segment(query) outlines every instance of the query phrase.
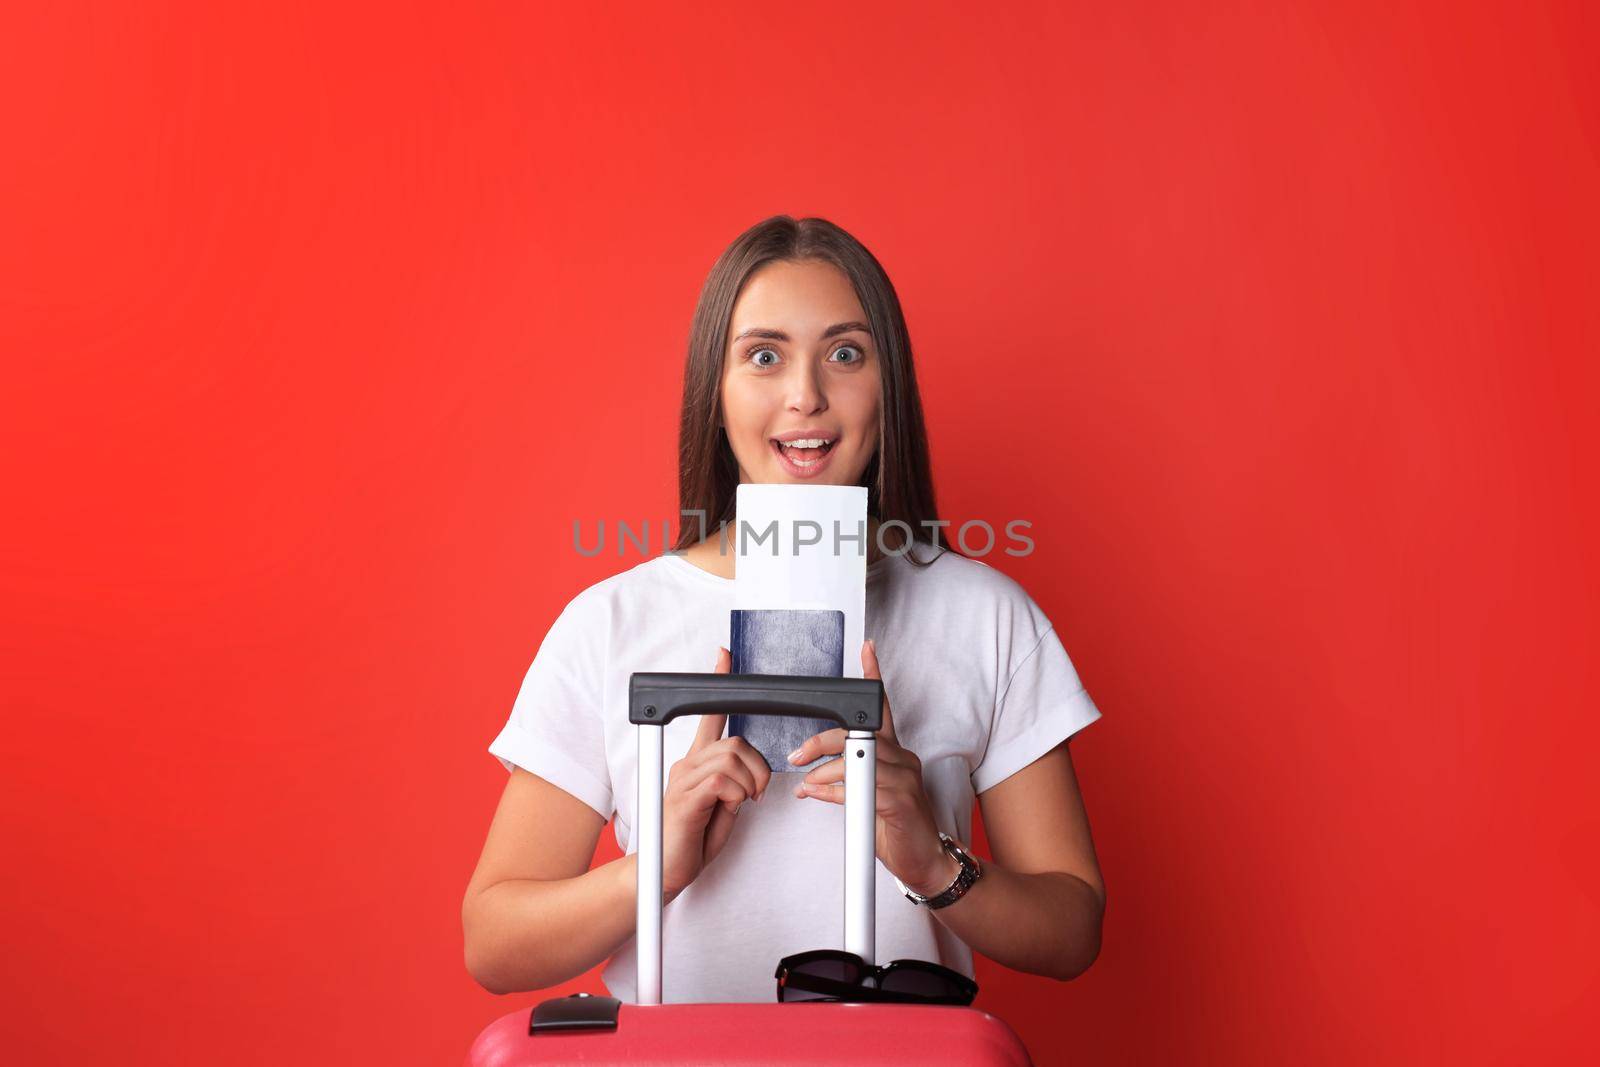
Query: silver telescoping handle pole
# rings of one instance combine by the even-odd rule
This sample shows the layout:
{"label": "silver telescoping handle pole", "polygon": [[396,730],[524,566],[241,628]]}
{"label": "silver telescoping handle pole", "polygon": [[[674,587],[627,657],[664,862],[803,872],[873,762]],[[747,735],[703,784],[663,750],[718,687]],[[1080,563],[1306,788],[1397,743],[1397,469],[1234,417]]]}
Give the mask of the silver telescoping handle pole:
{"label": "silver telescoping handle pole", "polygon": [[637,1003],[641,1005],[660,1005],[662,992],[663,826],[663,727],[640,724],[635,727],[638,735],[638,774],[637,821],[639,837],[637,876],[636,948],[637,952]]}
{"label": "silver telescoping handle pole", "polygon": [[[844,947],[871,965],[875,965],[876,815],[876,737],[867,731],[850,731],[847,736],[845,777],[844,892]],[[663,961],[662,930],[663,890],[663,728],[638,725],[639,762],[637,810],[639,814],[638,889],[636,922],[637,974],[637,1003],[644,1006],[661,1004]]]}
{"label": "silver telescoping handle pole", "polygon": [[821,709],[841,724],[847,721],[865,726],[861,729],[846,728],[845,771],[844,948],[875,964],[876,813],[876,730],[881,727],[882,683],[877,680],[752,675],[636,673],[630,681],[630,720],[636,724],[638,744],[636,957],[638,1005],[660,1005],[663,996],[662,929],[664,859],[663,830],[664,727],[670,718],[680,713],[701,714],[741,709],[750,714],[809,715]]}
{"label": "silver telescoping handle pole", "polygon": [[875,965],[876,814],[876,737],[871,731],[847,731],[844,754],[845,764],[844,943],[845,950],[859,955],[868,965]]}

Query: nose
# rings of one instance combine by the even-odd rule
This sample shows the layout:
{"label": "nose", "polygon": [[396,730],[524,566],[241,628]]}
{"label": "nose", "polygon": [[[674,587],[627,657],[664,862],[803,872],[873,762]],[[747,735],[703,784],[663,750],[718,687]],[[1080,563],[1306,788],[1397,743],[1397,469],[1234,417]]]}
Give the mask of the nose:
{"label": "nose", "polygon": [[807,360],[795,360],[786,385],[788,410],[804,415],[826,410],[827,404],[819,377],[819,369]]}

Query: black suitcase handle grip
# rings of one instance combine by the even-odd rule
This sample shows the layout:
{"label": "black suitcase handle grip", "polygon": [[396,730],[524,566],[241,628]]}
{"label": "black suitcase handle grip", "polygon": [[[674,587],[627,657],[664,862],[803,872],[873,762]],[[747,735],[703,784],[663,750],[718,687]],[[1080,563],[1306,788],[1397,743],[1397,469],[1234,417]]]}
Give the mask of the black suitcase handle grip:
{"label": "black suitcase handle grip", "polygon": [[556,1034],[574,1031],[617,1031],[621,1000],[617,998],[580,992],[561,998],[549,998],[534,1007],[530,1020],[529,1035]]}
{"label": "black suitcase handle grip", "polygon": [[798,716],[827,719],[848,730],[878,731],[882,725],[883,684],[877,679],[750,674],[638,672],[630,677],[630,723],[641,725],[663,725],[678,716],[726,713],[767,716]]}

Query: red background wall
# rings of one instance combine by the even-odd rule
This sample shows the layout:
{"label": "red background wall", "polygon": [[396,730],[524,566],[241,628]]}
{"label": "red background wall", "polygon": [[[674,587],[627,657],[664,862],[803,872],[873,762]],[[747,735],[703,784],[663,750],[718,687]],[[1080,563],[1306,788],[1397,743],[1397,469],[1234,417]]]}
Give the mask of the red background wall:
{"label": "red background wall", "polygon": [[578,589],[639,560],[572,553],[572,520],[673,518],[677,394],[690,311],[712,258],[743,228],[772,213],[828,216],[863,238],[896,280],[916,343],[942,510],[950,519],[1033,520],[1034,556],[996,559],[1053,617],[1105,717],[1073,746],[1111,897],[1102,958],[1067,986],[979,962],[980,1006],[1007,1018],[1042,1062],[1498,1062],[1592,1052],[1600,951],[1600,823],[1593,786],[1600,95],[1593,5],[1139,5],[818,5],[760,13],[740,5],[574,12],[527,6],[140,5],[10,5],[0,20],[0,303],[4,705],[3,1041],[13,1062],[196,1063],[218,1048],[239,1063],[457,1062],[483,1024],[545,995],[489,996],[464,971],[458,906],[506,774],[486,752],[548,623]]}

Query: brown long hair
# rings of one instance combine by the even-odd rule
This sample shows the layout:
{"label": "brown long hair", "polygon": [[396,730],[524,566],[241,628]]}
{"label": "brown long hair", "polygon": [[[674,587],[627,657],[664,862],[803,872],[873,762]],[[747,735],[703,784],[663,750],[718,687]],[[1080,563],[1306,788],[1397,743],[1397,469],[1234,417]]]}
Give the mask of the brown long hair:
{"label": "brown long hair", "polygon": [[[761,221],[738,236],[716,260],[700,292],[690,331],[680,419],[679,500],[683,515],[675,550],[685,550],[698,542],[700,531],[694,511],[704,514],[707,534],[733,519],[739,468],[719,421],[720,388],[732,308],[746,280],[760,267],[772,261],[822,260],[833,264],[848,276],[865,313],[880,359],[881,409],[879,444],[859,483],[868,488],[868,513],[882,524],[896,519],[910,526],[910,539],[951,552],[942,527],[924,527],[922,523],[938,521],[921,404],[915,377],[911,343],[897,294],[882,266],[856,238],[828,220],[777,215]],[[897,550],[909,548],[903,535],[897,539]],[[918,561],[914,553],[905,553],[915,566],[932,560]]]}

